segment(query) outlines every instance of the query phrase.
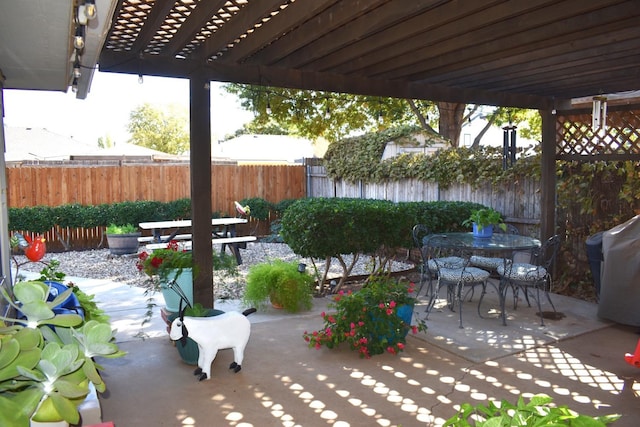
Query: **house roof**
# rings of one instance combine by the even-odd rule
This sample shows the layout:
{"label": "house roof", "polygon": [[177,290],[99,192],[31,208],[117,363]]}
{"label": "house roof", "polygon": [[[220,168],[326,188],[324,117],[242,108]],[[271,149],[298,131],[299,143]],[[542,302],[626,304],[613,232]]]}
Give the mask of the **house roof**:
{"label": "house roof", "polygon": [[315,157],[313,143],[307,139],[283,135],[263,135],[247,134],[225,141],[221,141],[212,145],[212,158],[235,160],[239,162],[259,163],[293,163],[300,162],[305,158]]}
{"label": "house roof", "polygon": [[101,148],[94,144],[89,144],[71,137],[58,134],[43,128],[7,127],[5,129],[5,144],[6,148],[5,157],[5,162],[34,162],[74,160],[100,160],[130,158],[144,158],[148,159],[174,157],[162,152],[127,143],[118,143],[115,147],[107,148]]}
{"label": "house roof", "polygon": [[[77,97],[86,97],[96,63],[101,71],[186,78],[197,75],[210,80],[403,98],[535,108],[567,108],[571,99],[640,89],[640,11],[636,0],[477,0],[471,1],[439,0],[96,0],[98,16],[86,24],[86,42],[81,54],[81,74]],[[5,88],[67,91],[72,82],[75,51],[72,40],[76,30],[81,0],[20,0],[3,4],[0,20],[0,78]]]}
{"label": "house roof", "polygon": [[640,9],[636,0],[483,0],[465,1],[443,0],[241,0],[177,1],[120,0],[99,59],[100,71],[188,78],[197,75],[208,80],[380,96],[533,108],[565,108],[573,98],[640,89]]}

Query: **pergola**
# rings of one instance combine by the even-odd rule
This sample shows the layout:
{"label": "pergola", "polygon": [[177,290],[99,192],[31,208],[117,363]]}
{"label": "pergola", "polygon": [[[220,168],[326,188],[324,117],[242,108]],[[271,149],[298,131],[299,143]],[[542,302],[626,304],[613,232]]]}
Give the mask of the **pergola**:
{"label": "pergola", "polygon": [[[190,120],[194,257],[202,270],[195,284],[195,301],[212,302],[210,225],[211,163],[210,100],[209,81],[219,81],[379,96],[539,109],[543,119],[542,202],[541,235],[546,238],[554,233],[557,113],[574,109],[573,99],[640,90],[640,9],[636,0],[409,0],[95,0],[99,18],[77,26],[78,7],[94,1],[80,0],[24,0],[4,6],[0,26],[0,68],[4,75],[3,88],[43,88],[37,85],[46,77],[60,76],[58,87],[45,90],[67,90],[73,82],[76,57],[81,61],[80,76],[75,76],[80,99],[88,93],[93,68],[97,63],[100,71],[190,79]],[[20,74],[20,60],[15,68],[6,66],[27,47],[20,38],[5,38],[6,24],[26,29],[30,17],[23,14],[30,7],[42,13],[50,27],[66,31],[66,56],[52,70],[40,63],[28,66],[45,68],[45,77],[29,79],[28,67]],[[81,26],[90,45],[79,51],[70,42]],[[29,47],[50,48],[51,39],[27,38]],[[38,52],[27,48],[25,57],[37,62]],[[47,14],[47,9],[59,11],[61,2],[68,6],[65,13]],[[638,146],[633,144],[632,155],[638,155]]]}

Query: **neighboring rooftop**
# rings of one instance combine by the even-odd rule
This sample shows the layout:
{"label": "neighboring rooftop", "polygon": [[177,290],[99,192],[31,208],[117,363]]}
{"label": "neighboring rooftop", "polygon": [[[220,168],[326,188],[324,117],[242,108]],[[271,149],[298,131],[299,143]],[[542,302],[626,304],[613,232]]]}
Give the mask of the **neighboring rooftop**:
{"label": "neighboring rooftop", "polygon": [[237,161],[239,163],[262,163],[285,164],[302,163],[304,158],[321,157],[323,153],[317,153],[315,148],[313,142],[307,139],[283,135],[263,135],[247,134],[225,141],[221,141],[212,145],[212,157],[215,159],[225,159]]}
{"label": "neighboring rooftop", "polygon": [[6,147],[5,158],[7,163],[53,161],[82,160],[160,160],[177,159],[177,157],[159,151],[136,145],[125,143],[118,143],[112,148],[102,148],[95,144],[91,144],[66,136],[55,133],[43,128],[13,127],[5,127],[5,143]]}

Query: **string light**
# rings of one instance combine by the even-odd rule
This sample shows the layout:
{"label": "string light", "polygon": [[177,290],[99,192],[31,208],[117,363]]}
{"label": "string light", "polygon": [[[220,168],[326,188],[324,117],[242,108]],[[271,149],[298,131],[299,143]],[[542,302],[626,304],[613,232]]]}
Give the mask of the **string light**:
{"label": "string light", "polygon": [[143,84],[143,76],[144,75],[140,74],[138,76],[138,82],[139,84]]}
{"label": "string light", "polygon": [[73,74],[75,79],[76,79],[80,78],[81,74],[81,65],[78,57],[76,53],[76,57],[73,66]]}
{"label": "string light", "polygon": [[77,25],[74,40],[74,46],[77,50],[81,50],[84,48],[85,44],[85,26],[83,25]]}
{"label": "string light", "polygon": [[266,110],[266,114],[271,115],[272,111],[269,99],[267,102]]}
{"label": "string light", "polygon": [[78,78],[76,77],[74,77],[72,84],[72,90],[74,93],[77,92],[78,88]]}
{"label": "string light", "polygon": [[90,20],[95,19],[97,15],[97,11],[95,3],[95,0],[86,0],[84,6],[84,13],[88,20]]}

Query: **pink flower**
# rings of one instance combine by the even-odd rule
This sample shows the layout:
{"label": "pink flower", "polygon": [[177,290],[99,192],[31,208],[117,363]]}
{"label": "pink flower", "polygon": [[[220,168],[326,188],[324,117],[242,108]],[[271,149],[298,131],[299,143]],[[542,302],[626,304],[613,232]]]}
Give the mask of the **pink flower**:
{"label": "pink flower", "polygon": [[380,307],[381,309],[385,308],[385,307],[384,303],[380,303],[379,305],[379,309]]}
{"label": "pink flower", "polygon": [[390,307],[392,308],[396,307],[396,303],[395,301],[391,301],[389,304]]}
{"label": "pink flower", "polygon": [[387,315],[389,315],[389,316],[393,314],[393,309],[389,308],[386,311]]}
{"label": "pink flower", "polygon": [[412,331],[413,334],[417,334],[418,332],[418,327],[416,325],[412,325],[411,327]]}
{"label": "pink flower", "polygon": [[401,342],[397,344],[397,347],[401,350],[403,350],[405,346],[404,343]]}

